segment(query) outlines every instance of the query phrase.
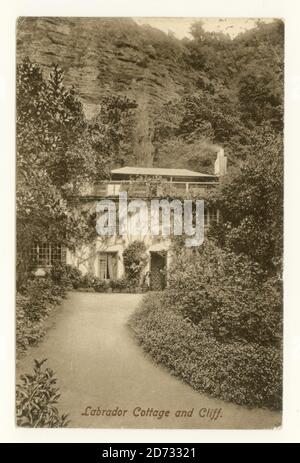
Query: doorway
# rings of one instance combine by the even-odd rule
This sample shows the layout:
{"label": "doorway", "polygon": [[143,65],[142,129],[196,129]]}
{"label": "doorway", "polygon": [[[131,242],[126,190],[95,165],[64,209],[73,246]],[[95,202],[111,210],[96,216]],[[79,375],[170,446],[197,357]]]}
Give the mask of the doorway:
{"label": "doorway", "polygon": [[166,272],[167,268],[166,263],[167,255],[166,250],[162,252],[150,252],[150,289],[153,291],[159,291],[163,290],[166,286]]}
{"label": "doorway", "polygon": [[102,252],[100,253],[99,254],[99,276],[101,280],[107,280],[116,279],[117,277],[117,253],[109,252]]}

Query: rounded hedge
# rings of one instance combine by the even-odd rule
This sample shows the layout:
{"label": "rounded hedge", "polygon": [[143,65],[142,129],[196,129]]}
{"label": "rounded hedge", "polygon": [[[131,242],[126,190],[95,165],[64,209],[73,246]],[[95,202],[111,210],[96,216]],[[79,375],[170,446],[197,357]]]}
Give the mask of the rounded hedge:
{"label": "rounded hedge", "polygon": [[198,391],[205,392],[212,396],[241,405],[264,407],[277,410],[281,407],[282,385],[282,365],[281,350],[273,346],[264,346],[260,344],[234,341],[230,343],[221,342],[204,331],[201,326],[193,323],[164,303],[164,296],[160,294],[149,294],[144,298],[140,307],[132,316],[129,323],[142,347],[152,356],[155,361],[169,368],[172,373],[178,375]]}

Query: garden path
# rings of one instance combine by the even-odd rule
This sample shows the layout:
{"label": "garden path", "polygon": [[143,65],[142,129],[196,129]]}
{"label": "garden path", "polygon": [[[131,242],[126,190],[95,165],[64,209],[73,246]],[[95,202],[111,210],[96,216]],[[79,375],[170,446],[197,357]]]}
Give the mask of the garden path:
{"label": "garden path", "polygon": [[[19,364],[17,375],[31,371],[34,358],[38,359],[47,358],[49,367],[56,372],[61,393],[59,408],[61,412],[69,413],[72,427],[85,427],[178,428],[236,428],[270,428],[280,425],[280,413],[259,409],[250,409],[214,399],[197,392],[150,359],[136,342],[127,324],[128,318],[136,308],[142,296],[133,294],[109,294],[70,292],[68,297],[48,320],[50,326],[44,339],[38,346],[30,348]],[[151,416],[136,416],[132,412],[137,406],[144,410],[151,409],[170,410],[170,415],[161,419]],[[122,416],[91,415],[91,410],[98,409],[110,409],[129,410]],[[176,410],[193,410],[192,417],[174,417]]]}

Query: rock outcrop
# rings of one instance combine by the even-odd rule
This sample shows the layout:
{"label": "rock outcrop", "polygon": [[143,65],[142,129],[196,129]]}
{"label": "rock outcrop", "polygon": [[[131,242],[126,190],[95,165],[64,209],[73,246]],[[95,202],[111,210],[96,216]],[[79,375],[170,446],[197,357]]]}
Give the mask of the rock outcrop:
{"label": "rock outcrop", "polygon": [[40,65],[47,74],[52,63],[58,64],[65,70],[65,81],[67,85],[74,85],[83,103],[87,117],[91,117],[95,112],[102,96],[114,93],[120,93],[132,98],[145,101],[148,106],[147,111],[152,112],[164,102],[181,95],[195,85],[196,76],[185,61],[183,52],[184,46],[181,41],[149,26],[138,25],[132,18],[67,18],[44,17],[40,18],[19,18],[17,30],[17,59],[19,60],[26,56]]}

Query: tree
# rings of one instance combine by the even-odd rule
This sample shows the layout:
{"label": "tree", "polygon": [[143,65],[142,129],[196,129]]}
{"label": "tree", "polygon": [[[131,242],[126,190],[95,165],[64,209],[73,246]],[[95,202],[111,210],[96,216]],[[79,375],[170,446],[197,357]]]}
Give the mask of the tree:
{"label": "tree", "polygon": [[[200,89],[196,92],[187,94],[172,103],[168,103],[162,110],[160,117],[156,120],[155,143],[158,153],[156,159],[165,163],[165,158],[171,158],[177,167],[187,167],[192,168],[204,167],[206,172],[213,173],[213,163],[217,149],[219,145],[224,147],[233,164],[245,158],[247,145],[249,137],[249,130],[242,121],[242,116],[239,110],[239,103],[236,95],[216,81],[210,90]],[[181,145],[181,156],[176,154],[173,149],[176,144]],[[207,155],[209,152],[214,155]]]}
{"label": "tree", "polygon": [[283,152],[282,137],[266,126],[257,136],[256,142],[252,147],[252,153],[239,169],[222,181],[219,189],[212,193],[210,200],[220,209],[222,220],[221,224],[212,233],[218,237],[219,244],[239,254],[245,254],[254,261],[260,264],[263,269],[272,274],[281,269],[281,265],[283,246]]}
{"label": "tree", "polygon": [[239,81],[239,98],[243,114],[243,119],[249,123],[249,121],[257,125],[266,120],[271,122],[274,127],[278,130],[282,130],[283,126],[283,80],[281,74],[275,74],[273,69],[265,65],[258,68],[257,64],[249,64],[241,74]]}
{"label": "tree", "polygon": [[68,181],[68,166],[65,154],[68,147],[72,145],[85,130],[86,124],[81,104],[77,98],[73,89],[67,90],[63,84],[63,72],[58,66],[54,65],[51,70],[49,79],[45,80],[39,67],[27,58],[17,66],[17,141],[19,168],[21,174],[26,168],[26,163],[30,162],[31,167],[46,169],[53,183],[59,187]]}
{"label": "tree", "polygon": [[137,102],[126,97],[112,95],[101,100],[100,111],[89,124],[89,132],[91,139],[92,146],[101,157],[108,160],[111,167],[122,166],[127,163],[134,165],[133,149],[134,145],[135,135],[134,126],[135,128],[135,111],[137,107]]}
{"label": "tree", "polygon": [[16,196],[17,208],[17,268],[18,284],[22,284],[30,269],[30,247],[37,241],[59,242],[72,247],[78,239],[83,239],[90,234],[89,225],[90,210],[75,208],[70,199],[77,191],[80,183],[87,180],[91,182],[104,176],[103,166],[99,156],[89,143],[86,124],[81,105],[73,90],[67,90],[63,85],[63,72],[55,65],[48,80],[44,78],[38,66],[26,59],[17,67],[17,192]]}

